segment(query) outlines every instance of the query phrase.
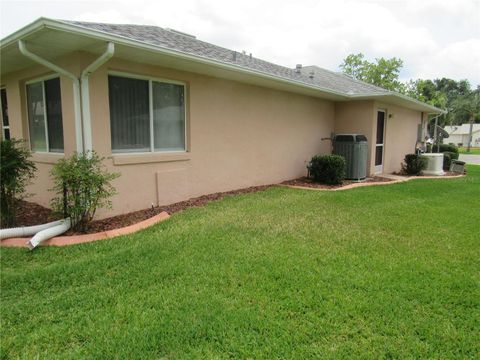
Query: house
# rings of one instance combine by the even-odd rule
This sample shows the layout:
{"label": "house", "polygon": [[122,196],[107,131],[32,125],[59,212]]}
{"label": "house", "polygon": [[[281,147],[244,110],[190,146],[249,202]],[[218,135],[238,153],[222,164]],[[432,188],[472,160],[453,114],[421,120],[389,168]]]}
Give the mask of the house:
{"label": "house", "polygon": [[429,114],[439,114],[441,110],[398,93],[385,90],[315,66],[288,68],[255,58],[251,55],[216,46],[179,31],[151,26],[105,24],[41,18],[1,40],[1,70],[2,104],[8,111],[8,126],[3,128],[11,137],[27,139],[38,167],[36,178],[29,191],[35,194],[31,200],[47,206],[52,195],[47,191],[51,186],[49,171],[57,160],[74,152],[93,150],[105,158],[108,169],[121,173],[115,184],[119,194],[114,197],[112,215],[176,202],[205,194],[279,182],[305,175],[306,165],[313,155],[331,153],[331,133],[360,133],[367,136],[369,143],[368,174],[397,172],[405,154],[414,152],[417,140],[423,140],[423,133]]}
{"label": "house", "polygon": [[[468,145],[470,134],[470,124],[463,124],[461,125],[445,126],[443,130],[448,131],[449,137],[443,141],[446,143],[452,143],[456,145],[463,146],[467,147]],[[470,146],[475,147],[480,147],[480,124],[473,124],[472,133],[472,140]]]}

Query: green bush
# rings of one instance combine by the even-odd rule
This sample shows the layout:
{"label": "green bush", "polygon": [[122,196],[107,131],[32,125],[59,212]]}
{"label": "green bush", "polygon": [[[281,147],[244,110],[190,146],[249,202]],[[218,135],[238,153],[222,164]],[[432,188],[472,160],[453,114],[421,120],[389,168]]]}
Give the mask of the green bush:
{"label": "green bush", "polygon": [[423,172],[422,171],[426,169],[428,164],[428,159],[425,157],[420,155],[414,154],[407,154],[404,159],[404,163],[402,164],[402,168],[403,172],[409,175],[419,175]]}
{"label": "green bush", "polygon": [[31,154],[30,150],[24,146],[24,140],[9,139],[11,140],[1,140],[0,157],[0,189],[1,195],[0,217],[2,227],[10,227],[15,225],[16,201],[26,196],[26,187],[34,176],[36,170],[36,166],[29,158]]}
{"label": "green bush", "polygon": [[450,168],[451,162],[452,160],[456,160],[459,158],[459,154],[454,152],[446,151],[444,153],[443,151],[444,156],[443,163],[443,169],[445,170],[449,170]]}
{"label": "green bush", "polygon": [[346,165],[344,157],[337,155],[326,155],[322,156],[318,155],[313,157],[307,167],[309,172],[310,177],[312,177],[314,181],[327,184],[334,185],[341,184],[345,177],[345,169]]}
{"label": "green bush", "polygon": [[73,229],[85,232],[89,224],[93,219],[97,208],[111,208],[111,198],[116,192],[115,188],[111,185],[111,181],[118,177],[120,174],[108,172],[102,164],[103,158],[100,158],[94,151],[89,153],[81,154],[76,153],[69,158],[59,160],[52,169],[51,174],[54,179],[54,186],[52,190],[55,191],[57,196],[52,199],[51,204],[54,211],[72,219]]}
{"label": "green bush", "polygon": [[[436,153],[452,152],[458,154],[459,152],[458,148],[456,145],[452,144],[441,144],[439,145],[439,149],[437,152],[437,145],[433,145],[433,152]],[[431,152],[432,150],[432,145],[428,144],[427,147],[427,152]]]}

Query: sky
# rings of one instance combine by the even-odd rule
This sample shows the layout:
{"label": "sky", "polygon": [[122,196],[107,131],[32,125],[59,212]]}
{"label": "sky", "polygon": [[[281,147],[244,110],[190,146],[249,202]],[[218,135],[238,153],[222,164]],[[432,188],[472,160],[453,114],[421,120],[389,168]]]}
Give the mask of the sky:
{"label": "sky", "polygon": [[40,17],[85,21],[152,25],[179,30],[194,35],[199,39],[234,50],[252,53],[255,57],[293,68],[296,64],[315,65],[336,71],[346,56],[353,53],[363,53],[368,60],[396,57],[404,60],[404,67],[400,75],[402,81],[419,78],[428,79],[447,77],[457,80],[466,79],[475,87],[480,84],[480,0],[299,0],[293,1],[271,0],[248,0],[236,1],[198,0],[154,1],[132,0],[101,1],[24,1],[0,0],[0,38],[4,37]]}

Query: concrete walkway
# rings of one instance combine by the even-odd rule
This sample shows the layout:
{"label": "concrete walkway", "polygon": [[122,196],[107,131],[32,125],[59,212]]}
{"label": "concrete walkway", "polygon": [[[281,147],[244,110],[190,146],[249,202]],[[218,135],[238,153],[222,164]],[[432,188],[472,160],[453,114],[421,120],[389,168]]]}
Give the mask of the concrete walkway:
{"label": "concrete walkway", "polygon": [[462,161],[463,161],[467,164],[473,164],[480,165],[480,155],[474,155],[464,154],[460,154],[459,156],[459,160]]}

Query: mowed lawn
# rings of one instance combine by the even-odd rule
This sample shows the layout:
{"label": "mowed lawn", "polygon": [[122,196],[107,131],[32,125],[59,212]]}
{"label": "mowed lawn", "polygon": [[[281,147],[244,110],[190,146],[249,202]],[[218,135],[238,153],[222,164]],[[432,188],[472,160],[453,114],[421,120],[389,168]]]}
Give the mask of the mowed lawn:
{"label": "mowed lawn", "polygon": [[1,249],[1,359],[83,359],[276,358],[480,358],[480,167],[470,166],[468,177],[454,180],[416,180],[406,183],[336,192],[310,191],[276,187],[263,192],[231,197],[176,214],[169,220],[135,235],[89,244],[60,248],[41,248],[29,253],[24,249]]}
{"label": "mowed lawn", "polygon": [[459,153],[461,154],[465,154],[480,155],[480,148],[476,147],[472,147],[470,150],[470,152],[468,152],[466,147],[460,147],[459,149]]}

